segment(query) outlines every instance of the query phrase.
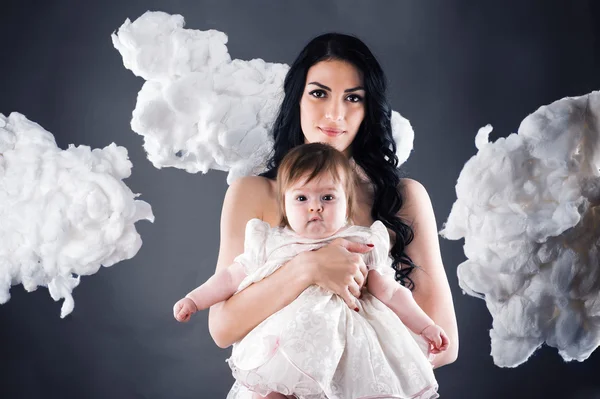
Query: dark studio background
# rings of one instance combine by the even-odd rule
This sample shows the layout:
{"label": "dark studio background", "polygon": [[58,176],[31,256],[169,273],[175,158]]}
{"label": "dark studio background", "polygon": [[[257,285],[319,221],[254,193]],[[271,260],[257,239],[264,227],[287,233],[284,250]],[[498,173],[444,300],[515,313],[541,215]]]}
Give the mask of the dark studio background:
{"label": "dark studio background", "polygon": [[[112,46],[110,35],[129,17],[132,21],[149,9],[184,15],[187,29],[218,29],[228,34],[231,57],[247,60],[257,58],[289,64],[310,38],[330,30],[358,35],[370,46],[388,75],[392,107],[409,119],[415,130],[414,151],[405,166],[408,175],[423,183],[431,195],[440,229],[455,199],[454,184],[465,162],[476,153],[474,139],[478,128],[490,122],[494,127],[493,139],[515,132],[523,118],[541,106],[566,96],[581,95],[600,88],[600,1],[556,1],[274,1],[2,1],[0,9],[0,113],[20,112],[50,131],[64,150],[70,143],[101,148],[113,142],[127,148],[134,167],[126,184],[152,205],[157,221],[136,224],[144,243],[137,256],[84,278],[74,291],[75,309],[69,317],[60,320],[60,303],[53,302],[45,288],[27,294],[21,285],[11,288],[12,299],[0,307],[0,399],[35,398],[224,398],[233,380],[225,360],[230,351],[217,348],[208,334],[207,311],[199,314],[188,324],[178,324],[172,317],[172,303],[213,274],[217,256],[221,205],[227,185],[224,172],[192,175],[178,169],[155,169],[146,158],[140,137],[128,127],[143,80],[124,68],[120,54]],[[555,349],[544,348],[516,370],[494,367],[490,353],[491,318],[483,301],[461,294],[455,268],[465,259],[461,242],[441,240],[442,252],[454,298],[461,338],[459,361],[436,371],[442,398],[600,398],[600,355],[596,353],[583,363],[564,363]]]}

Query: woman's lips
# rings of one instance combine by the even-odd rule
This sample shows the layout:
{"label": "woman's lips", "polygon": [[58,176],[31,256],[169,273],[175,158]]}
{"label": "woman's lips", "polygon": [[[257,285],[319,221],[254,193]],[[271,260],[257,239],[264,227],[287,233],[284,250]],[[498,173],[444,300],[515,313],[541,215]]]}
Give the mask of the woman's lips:
{"label": "woman's lips", "polygon": [[319,127],[320,130],[325,134],[332,137],[337,136],[343,133],[344,131],[340,129],[330,128]]}

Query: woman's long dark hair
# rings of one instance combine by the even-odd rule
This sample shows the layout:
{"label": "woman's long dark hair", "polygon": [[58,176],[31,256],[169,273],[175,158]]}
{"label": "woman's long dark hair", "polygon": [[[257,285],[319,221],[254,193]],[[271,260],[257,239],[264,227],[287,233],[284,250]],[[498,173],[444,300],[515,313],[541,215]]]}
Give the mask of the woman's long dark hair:
{"label": "woman's long dark hair", "polygon": [[351,146],[352,156],[357,165],[364,170],[374,187],[374,199],[371,215],[373,219],[382,221],[384,225],[395,233],[396,238],[391,250],[393,261],[392,266],[396,272],[395,279],[403,285],[413,290],[415,284],[408,275],[416,266],[405,252],[405,247],[413,240],[413,230],[396,215],[404,203],[399,187],[401,178],[391,126],[391,108],[386,97],[386,81],[382,68],[366,45],[357,38],[343,34],[329,33],[315,38],[303,49],[288,71],[284,83],[284,98],[273,128],[274,147],[272,155],[268,162],[268,169],[262,176],[274,179],[281,161],[290,149],[304,143],[304,135],[301,128],[300,117],[300,101],[305,88],[306,79],[309,68],[320,61],[337,60],[349,62],[362,72],[366,94],[365,99],[365,117]]}

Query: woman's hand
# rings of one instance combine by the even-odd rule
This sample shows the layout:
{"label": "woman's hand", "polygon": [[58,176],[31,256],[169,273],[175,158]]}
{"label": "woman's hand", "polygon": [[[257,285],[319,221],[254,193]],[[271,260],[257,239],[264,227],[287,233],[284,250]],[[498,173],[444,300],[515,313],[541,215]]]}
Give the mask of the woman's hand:
{"label": "woman's hand", "polygon": [[315,284],[340,296],[351,309],[358,310],[356,300],[361,294],[361,289],[364,284],[368,271],[366,266],[362,258],[359,254],[368,252],[372,249],[372,245],[353,242],[342,238],[339,238],[334,240],[329,244],[318,250],[305,253],[308,258],[308,265],[312,266],[310,269],[311,276],[310,280],[312,284]]}

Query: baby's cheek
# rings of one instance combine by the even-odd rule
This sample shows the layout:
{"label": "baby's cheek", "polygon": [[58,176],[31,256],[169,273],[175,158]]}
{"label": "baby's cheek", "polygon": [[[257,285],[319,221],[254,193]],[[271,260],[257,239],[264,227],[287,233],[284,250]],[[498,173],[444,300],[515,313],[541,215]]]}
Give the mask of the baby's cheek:
{"label": "baby's cheek", "polygon": [[334,223],[337,228],[340,228],[347,224],[347,220],[345,212],[339,212],[338,214],[337,212],[335,219],[335,223]]}
{"label": "baby's cheek", "polygon": [[297,219],[299,218],[294,216],[296,215],[292,215],[288,214],[288,222],[292,230],[299,234],[302,234],[304,230],[303,227],[304,227],[302,223]]}

